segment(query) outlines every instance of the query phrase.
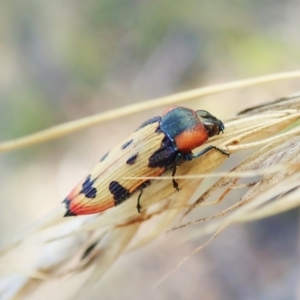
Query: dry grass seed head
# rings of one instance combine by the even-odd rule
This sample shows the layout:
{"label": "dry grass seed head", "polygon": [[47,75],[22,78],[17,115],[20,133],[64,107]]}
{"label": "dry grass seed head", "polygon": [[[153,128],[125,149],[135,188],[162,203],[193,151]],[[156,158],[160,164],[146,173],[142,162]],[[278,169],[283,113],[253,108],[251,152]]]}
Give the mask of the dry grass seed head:
{"label": "dry grass seed head", "polygon": [[[232,223],[252,220],[280,212],[298,205],[299,201],[296,195],[299,179],[299,128],[295,122],[299,117],[300,98],[293,97],[271,103],[244,111],[225,123],[226,133],[210,140],[210,144],[226,149],[232,154],[245,149],[262,147],[232,170],[233,176],[223,176],[209,189],[186,211],[184,209],[202,181],[196,174],[207,174],[212,172],[228,158],[214,149],[191,162],[184,163],[178,170],[178,184],[183,188],[178,194],[173,188],[169,179],[160,178],[157,182],[145,190],[143,201],[143,214],[138,214],[136,210],[136,194],[122,205],[102,214],[74,219],[62,219],[60,211],[34,227],[26,237],[18,239],[13,245],[0,253],[3,280],[0,281],[0,295],[5,293],[5,281],[7,273],[11,273],[12,267],[5,263],[7,259],[18,255],[22,249],[38,248],[39,252],[38,261],[33,256],[23,268],[23,272],[18,271],[18,286],[13,295],[19,297],[29,294],[28,288],[36,287],[44,282],[35,278],[66,277],[89,268],[91,273],[81,290],[86,291],[94,285],[124,251],[144,245],[166,231],[184,211],[186,216],[198,206],[209,198],[214,198],[217,191],[222,190],[221,199],[228,197],[242,176],[237,173],[256,170],[260,178],[255,184],[249,185],[249,189],[240,200],[215,215],[206,217],[214,220],[204,231],[198,231],[198,236],[214,232]],[[267,170],[274,165],[282,165],[281,171]],[[138,231],[142,225],[149,229],[139,236]],[[154,217],[156,222],[150,223]],[[51,251],[51,260],[48,256]]]}

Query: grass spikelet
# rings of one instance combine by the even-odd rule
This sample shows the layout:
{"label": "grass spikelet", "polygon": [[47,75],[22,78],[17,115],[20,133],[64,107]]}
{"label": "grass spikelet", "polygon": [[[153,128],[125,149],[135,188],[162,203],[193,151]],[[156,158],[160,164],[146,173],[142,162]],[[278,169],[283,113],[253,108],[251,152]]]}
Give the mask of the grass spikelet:
{"label": "grass spikelet", "polygon": [[[188,239],[211,235],[210,241],[226,227],[232,224],[253,221],[286,211],[300,205],[298,194],[300,161],[300,129],[298,121],[300,114],[300,97],[296,95],[244,110],[225,121],[225,133],[211,139],[204,147],[212,144],[228,151],[231,155],[229,159],[218,151],[212,150],[191,162],[184,163],[178,170],[176,178],[182,190],[178,194],[170,183],[170,174],[155,179],[155,183],[145,190],[143,196],[143,211],[139,214],[136,209],[137,194],[121,205],[101,214],[74,218],[63,218],[63,207],[34,224],[13,240],[11,244],[0,250],[0,299],[20,299],[28,296],[51,279],[70,280],[76,274],[85,273],[85,278],[74,292],[79,299],[85,296],[124,252],[144,246],[167,231],[181,229],[200,224],[201,230],[188,235]],[[299,71],[288,74],[280,74],[186,92],[143,104],[123,108],[117,111],[113,111],[59,126],[21,139],[0,144],[0,152],[9,151],[62,136],[112,118],[163,105],[168,105],[235,88],[239,88],[274,80],[286,79],[299,76]],[[190,200],[196,195],[200,185],[211,175],[219,178],[216,182],[206,189],[191,203]],[[220,210],[198,219],[196,212],[212,206]],[[214,172],[225,160],[227,165],[226,170],[222,172]],[[243,191],[242,197],[235,196],[236,190]],[[243,160],[237,164],[236,159],[238,155],[243,156]],[[202,249],[208,242],[194,251]]]}

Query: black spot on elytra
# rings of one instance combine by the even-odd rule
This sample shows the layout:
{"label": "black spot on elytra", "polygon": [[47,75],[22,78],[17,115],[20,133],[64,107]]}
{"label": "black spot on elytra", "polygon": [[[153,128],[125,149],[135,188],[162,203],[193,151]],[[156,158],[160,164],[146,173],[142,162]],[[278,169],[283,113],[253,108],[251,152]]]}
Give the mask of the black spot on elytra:
{"label": "black spot on elytra", "polygon": [[128,159],[126,162],[126,164],[132,165],[133,164],[134,164],[138,156],[138,153],[137,153],[133,155],[129,158]]}
{"label": "black spot on elytra", "polygon": [[126,149],[133,141],[133,139],[130,140],[124,143],[121,147],[121,149]]}
{"label": "black spot on elytra", "polygon": [[94,179],[92,182],[90,179],[90,174],[86,179],[84,183],[82,185],[82,190],[79,192],[85,195],[85,197],[90,198],[95,198],[97,193],[97,189],[96,188],[92,186],[94,182]]}
{"label": "black spot on elytra", "polygon": [[67,211],[66,212],[64,215],[64,217],[75,216],[77,215],[71,211],[70,208],[70,200],[68,198],[64,198],[66,199],[61,202],[64,203],[65,203]]}
{"label": "black spot on elytra", "polygon": [[104,161],[108,155],[109,153],[108,151],[100,160],[100,162]]}
{"label": "black spot on elytra", "polygon": [[112,181],[109,185],[109,190],[113,196],[115,201],[115,206],[118,205],[130,197],[131,195],[129,191],[116,181]]}
{"label": "black spot on elytra", "polygon": [[161,117],[159,116],[155,116],[157,117],[154,117],[146,121],[139,126],[136,131],[137,131],[142,128],[150,124],[156,123],[156,122],[160,123],[161,119]]}

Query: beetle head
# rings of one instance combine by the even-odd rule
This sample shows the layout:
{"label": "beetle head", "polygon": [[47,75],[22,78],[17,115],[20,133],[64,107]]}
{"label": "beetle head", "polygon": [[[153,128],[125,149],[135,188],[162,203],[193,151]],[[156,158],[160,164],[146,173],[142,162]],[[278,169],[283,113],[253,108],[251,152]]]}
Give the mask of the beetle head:
{"label": "beetle head", "polygon": [[209,137],[211,137],[220,133],[220,131],[223,132],[225,128],[224,124],[218,119],[212,115],[208,112],[204,110],[197,110],[196,113],[198,117],[206,129],[208,133]]}

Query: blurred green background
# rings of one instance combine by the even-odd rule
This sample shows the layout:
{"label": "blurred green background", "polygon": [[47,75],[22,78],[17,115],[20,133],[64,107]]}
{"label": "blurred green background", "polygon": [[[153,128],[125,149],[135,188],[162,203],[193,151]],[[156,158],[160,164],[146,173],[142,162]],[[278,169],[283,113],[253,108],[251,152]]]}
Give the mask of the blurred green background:
{"label": "blurred green background", "polygon": [[[148,1],[94,0],[82,1],[15,1],[1,0],[0,8],[0,141],[16,138],[54,125],[124,105],[202,86],[272,73],[299,69],[300,51],[300,1],[221,0],[199,1],[158,0]],[[293,212],[253,224],[231,228],[202,252],[194,256],[164,284],[156,290],[151,289],[153,284],[200,243],[194,242],[176,247],[176,238],[163,238],[144,249],[122,258],[100,284],[98,291],[89,299],[97,299],[100,291],[102,299],[296,299],[299,265],[297,246],[298,240],[298,212]],[[133,130],[145,119],[160,113],[161,109],[113,121],[48,143],[0,155],[0,195],[1,206],[0,219],[0,243],[5,243],[26,226],[56,208],[69,191],[89,170],[98,159],[117,142]],[[207,109],[220,118],[225,118],[246,107],[299,91],[298,79],[208,97],[186,104],[191,107]],[[52,289],[49,298],[65,299],[64,291]]]}

